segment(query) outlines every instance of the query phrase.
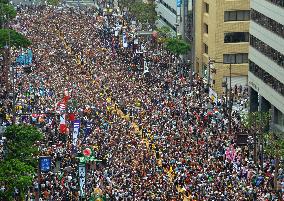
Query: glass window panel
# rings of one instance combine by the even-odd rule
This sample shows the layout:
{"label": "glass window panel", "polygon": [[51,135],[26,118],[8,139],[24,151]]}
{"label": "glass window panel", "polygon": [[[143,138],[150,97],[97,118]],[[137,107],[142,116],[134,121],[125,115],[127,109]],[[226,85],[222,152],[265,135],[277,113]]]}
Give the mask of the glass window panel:
{"label": "glass window panel", "polygon": [[228,54],[224,54],[223,57],[223,63],[229,64],[227,63],[231,62],[229,60],[229,55]]}
{"label": "glass window panel", "polygon": [[248,63],[248,55],[249,54],[245,53],[241,55],[243,55],[243,63]]}
{"label": "glass window panel", "polygon": [[239,21],[243,21],[244,19],[244,11],[237,11],[237,20]]}
{"label": "glass window panel", "polygon": [[243,63],[243,58],[242,54],[236,54],[236,63],[238,64]]}
{"label": "glass window panel", "polygon": [[235,21],[237,17],[236,11],[230,11],[229,13],[229,17],[230,21]]}
{"label": "glass window panel", "polygon": [[227,21],[229,21],[229,11],[225,11],[224,14],[224,19],[225,23]]}
{"label": "glass window panel", "polygon": [[244,20],[249,20],[250,18],[250,11],[245,11],[244,14]]}

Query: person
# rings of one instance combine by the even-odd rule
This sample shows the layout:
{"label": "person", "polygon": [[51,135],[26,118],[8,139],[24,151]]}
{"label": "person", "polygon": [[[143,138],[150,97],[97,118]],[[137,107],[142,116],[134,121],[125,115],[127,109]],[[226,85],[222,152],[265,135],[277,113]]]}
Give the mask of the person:
{"label": "person", "polygon": [[[175,58],[159,46],[152,45],[147,39],[139,38],[139,48],[154,52],[159,51],[158,55],[145,55],[150,62],[147,79],[143,76],[143,72],[130,67],[136,62],[132,58],[140,58],[139,52],[132,48],[124,48],[118,36],[123,34],[121,29],[117,36],[114,30],[105,35],[105,28],[115,27],[116,24],[124,24],[123,31],[130,32],[129,20],[133,17],[129,13],[123,17],[116,15],[101,16],[92,16],[93,10],[76,11],[71,8],[64,8],[60,11],[49,7],[22,8],[12,27],[23,33],[33,42],[31,47],[34,57],[34,67],[31,73],[23,75],[16,80],[16,98],[17,114],[24,113],[28,114],[17,116],[16,123],[33,124],[44,133],[44,140],[37,143],[41,155],[48,155],[52,157],[52,171],[42,175],[39,181],[34,177],[34,186],[30,191],[34,197],[39,193],[43,199],[62,200],[78,200],[81,195],[77,155],[82,153],[82,148],[89,147],[94,157],[102,162],[86,163],[85,193],[86,199],[94,199],[96,195],[101,195],[110,200],[228,200],[245,199],[249,200],[264,199],[266,192],[273,193],[273,188],[269,183],[274,176],[265,173],[272,172],[275,166],[268,158],[264,171],[251,164],[247,156],[236,146],[234,136],[228,136],[228,117],[224,108],[212,101],[206,92],[206,85],[198,75],[194,77],[192,87],[189,86],[190,78],[185,76],[167,63],[174,63]],[[5,125],[11,125],[12,99],[5,95],[2,108],[7,115],[3,120]],[[80,120],[80,129],[77,141],[73,141],[73,132],[72,121],[68,117],[73,113],[76,120]],[[234,133],[244,129],[239,124],[239,114],[237,110],[232,116]],[[60,130],[60,115],[65,114],[66,129]],[[136,38],[129,36],[128,43]],[[40,184],[42,193],[37,192]]]}

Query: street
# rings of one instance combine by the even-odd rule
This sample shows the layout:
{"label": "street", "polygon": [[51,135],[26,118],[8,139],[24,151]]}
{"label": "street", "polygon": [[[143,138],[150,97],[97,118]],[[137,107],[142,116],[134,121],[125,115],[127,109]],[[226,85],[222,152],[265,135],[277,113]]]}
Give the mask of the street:
{"label": "street", "polygon": [[[138,28],[131,26],[132,16],[127,12],[120,14],[115,10],[99,11],[92,7],[83,11],[65,7],[61,9],[52,8],[35,7],[31,8],[22,8],[11,25],[14,29],[22,33],[32,41],[31,49],[33,54],[32,69],[30,73],[24,73],[15,79],[15,118],[11,106],[13,101],[10,96],[3,98],[2,108],[5,113],[3,126],[10,126],[14,117],[16,124],[29,124],[39,129],[45,136],[38,144],[40,156],[51,156],[51,170],[34,177],[32,185],[25,194],[26,198],[33,200],[40,197],[44,200],[123,200],[136,201],[157,200],[265,200],[265,196],[275,196],[272,184],[273,167],[268,158],[263,173],[257,165],[252,163],[248,153],[237,146],[234,136],[229,135],[229,123],[224,100],[221,96],[217,101],[212,101],[207,92],[207,86],[198,75],[194,76],[192,86],[190,86],[190,75],[184,76],[175,65],[177,58],[166,50],[153,35],[137,36]],[[232,134],[241,130],[240,111],[247,110],[242,100],[247,94],[247,89],[235,88],[233,96],[236,101],[232,115]],[[2,86],[0,93],[4,97],[5,90]],[[14,53],[12,58],[18,57]]]}

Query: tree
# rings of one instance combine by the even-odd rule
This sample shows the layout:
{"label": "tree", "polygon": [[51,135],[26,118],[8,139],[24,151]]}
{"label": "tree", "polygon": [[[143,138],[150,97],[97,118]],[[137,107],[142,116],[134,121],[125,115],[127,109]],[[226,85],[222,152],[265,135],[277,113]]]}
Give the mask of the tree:
{"label": "tree", "polygon": [[[241,121],[244,128],[248,129],[249,133],[251,133],[253,134],[254,152],[254,159],[255,165],[257,162],[257,145],[256,147],[257,141],[257,136],[259,139],[259,144],[262,143],[263,143],[263,137],[264,133],[266,133],[268,129],[270,118],[270,114],[267,112],[261,112],[257,111],[259,112],[252,112],[245,114],[241,116]],[[261,165],[263,165],[262,162]]]}
{"label": "tree", "polygon": [[138,1],[139,2],[134,2],[129,9],[130,13],[134,15],[135,16],[137,20],[143,24],[148,23],[151,25],[155,24],[155,22],[157,18],[157,14],[155,8],[156,8],[156,4],[154,3],[146,3]]}
{"label": "tree", "polygon": [[5,4],[9,4],[9,0],[0,0],[0,3]]}
{"label": "tree", "polygon": [[42,139],[43,139],[43,134],[34,127],[33,126],[19,125],[13,125],[6,128],[4,135],[7,139],[7,154],[6,159],[9,160],[13,159],[17,159],[23,162],[27,162],[35,167],[36,167],[37,163],[35,157],[38,153],[38,149],[35,145],[36,142]]}
{"label": "tree", "polygon": [[60,1],[61,0],[48,0],[47,3],[48,5],[57,6],[59,5]]}
{"label": "tree", "polygon": [[172,38],[172,36],[171,29],[167,26],[163,26],[157,29],[158,35],[158,42],[163,43],[165,43],[168,39]]}
{"label": "tree", "polygon": [[282,156],[283,158],[284,156],[284,132],[279,132],[273,131],[275,132],[270,132],[264,135],[265,142],[264,151],[267,155],[273,157],[275,160],[275,166],[274,183],[274,187],[276,191],[278,190],[277,187],[277,183],[279,168],[279,164]]}
{"label": "tree", "polygon": [[166,41],[166,49],[171,53],[177,56],[183,55],[187,53],[190,49],[190,45],[183,40],[181,39],[175,38],[171,38]]}
{"label": "tree", "polygon": [[10,42],[11,47],[19,48],[22,47],[26,48],[30,46],[31,45],[31,41],[24,36],[20,33],[16,32],[15,30],[9,29],[0,29],[0,48],[4,49],[2,48],[6,47]]}
{"label": "tree", "polygon": [[31,166],[24,163],[16,159],[12,159],[10,160],[4,160],[4,161],[0,163],[0,184],[4,185],[5,186],[5,190],[4,192],[0,192],[0,197],[4,200],[13,200],[13,195],[16,187],[19,190],[21,199],[22,201],[28,187],[32,185],[32,180],[35,173],[35,169]]}
{"label": "tree", "polygon": [[17,13],[16,12],[15,8],[10,4],[8,4],[0,2],[0,19],[1,27],[3,27],[7,24],[6,23],[15,18]]}

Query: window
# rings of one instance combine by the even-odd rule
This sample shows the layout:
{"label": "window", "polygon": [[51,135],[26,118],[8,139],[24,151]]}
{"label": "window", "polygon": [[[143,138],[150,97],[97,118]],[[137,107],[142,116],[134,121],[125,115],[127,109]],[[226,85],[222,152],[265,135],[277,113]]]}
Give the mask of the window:
{"label": "window", "polygon": [[256,23],[260,25],[274,33],[284,38],[284,25],[281,24],[262,14],[257,11],[252,9],[251,12],[251,19]]}
{"label": "window", "polygon": [[278,64],[280,66],[284,68],[284,55],[279,52],[268,45],[262,41],[252,35],[250,35],[250,43],[251,47],[255,48],[257,50],[270,59],[274,62]]}
{"label": "window", "polygon": [[205,3],[205,13],[209,13],[209,4]]}
{"label": "window", "polygon": [[208,25],[204,23],[204,33],[207,33],[208,35]]}
{"label": "window", "polygon": [[249,33],[247,32],[230,32],[228,33],[224,33],[224,43],[233,43],[244,42],[248,42],[249,40]]}
{"label": "window", "polygon": [[236,11],[225,11],[224,14],[224,20],[225,22],[230,21],[249,21],[250,17],[250,11],[248,10],[240,10]]}
{"label": "window", "polygon": [[208,54],[208,47],[204,42],[204,53]]}
{"label": "window", "polygon": [[223,63],[227,64],[231,63],[233,64],[237,64],[248,63],[248,53],[240,53],[236,54],[224,54],[223,57]]}

